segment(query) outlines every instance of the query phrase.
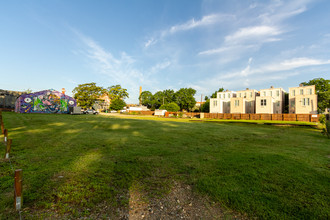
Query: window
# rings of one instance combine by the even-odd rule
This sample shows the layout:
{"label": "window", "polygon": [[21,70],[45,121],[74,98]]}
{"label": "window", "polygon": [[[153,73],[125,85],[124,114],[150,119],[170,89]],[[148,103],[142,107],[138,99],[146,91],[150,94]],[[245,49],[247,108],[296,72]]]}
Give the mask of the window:
{"label": "window", "polygon": [[253,95],[251,91],[250,94],[251,99]]}
{"label": "window", "polygon": [[292,90],[292,96],[295,96],[295,90]]}
{"label": "window", "polygon": [[228,93],[227,97],[230,98],[230,93]]}
{"label": "window", "polygon": [[266,91],[264,91],[263,94],[263,96],[266,96]]}
{"label": "window", "polygon": [[309,106],[310,104],[310,98],[302,98],[301,103],[302,101],[302,106]]}
{"label": "window", "polygon": [[238,97],[241,97],[241,93],[237,94],[240,96]]}
{"label": "window", "polygon": [[261,106],[266,106],[266,99],[261,99]]}
{"label": "window", "polygon": [[312,89],[307,89],[307,94],[310,95],[312,94]]}
{"label": "window", "polygon": [[214,100],[213,102],[213,106],[216,107],[217,105],[217,100]]}
{"label": "window", "polygon": [[269,92],[269,93],[272,98],[272,91]]}
{"label": "window", "polygon": [[239,100],[235,100],[235,107],[239,106]]}
{"label": "window", "polygon": [[301,95],[305,94],[303,93],[303,89],[300,89],[300,95]]}
{"label": "window", "polygon": [[219,96],[220,100],[222,97],[222,95],[220,93]]}
{"label": "window", "polygon": [[279,107],[280,106],[280,102],[277,102],[277,106]]}
{"label": "window", "polygon": [[244,98],[248,97],[247,96],[246,91],[244,94]]}
{"label": "window", "polygon": [[278,89],[276,92],[276,96],[279,97],[279,93],[280,94]]}

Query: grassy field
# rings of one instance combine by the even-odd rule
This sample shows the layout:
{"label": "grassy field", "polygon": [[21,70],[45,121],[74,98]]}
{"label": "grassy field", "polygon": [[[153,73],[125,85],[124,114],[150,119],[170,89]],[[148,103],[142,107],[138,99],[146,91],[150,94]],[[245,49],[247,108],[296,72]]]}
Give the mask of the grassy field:
{"label": "grassy field", "polygon": [[[58,215],[87,216],[101,204],[106,203],[114,207],[128,206],[128,198],[122,195],[126,193],[133,187],[142,188],[151,198],[165,196],[174,180],[190,185],[196,193],[209,196],[215,201],[238,212],[264,219],[323,219],[330,218],[330,140],[325,137],[316,129],[301,127],[279,127],[263,125],[224,123],[198,123],[185,120],[148,120],[148,118],[117,118],[99,115],[79,115],[21,114],[3,112],[4,124],[9,131],[9,138],[13,139],[11,158],[14,168],[23,169],[24,205],[23,215],[27,218],[33,218],[49,211]],[[17,217],[13,207],[13,174],[8,163],[1,158],[0,165],[0,218]]]}

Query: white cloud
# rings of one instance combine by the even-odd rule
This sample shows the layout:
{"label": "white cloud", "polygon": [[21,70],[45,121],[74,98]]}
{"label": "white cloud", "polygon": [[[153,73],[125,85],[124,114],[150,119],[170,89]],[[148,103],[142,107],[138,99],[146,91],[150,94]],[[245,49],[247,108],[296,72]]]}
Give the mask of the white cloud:
{"label": "white cloud", "polygon": [[264,42],[269,40],[270,39],[274,39],[269,37],[271,37],[276,36],[281,34],[283,32],[276,27],[266,26],[255,26],[253,27],[247,27],[239,29],[239,30],[232,34],[225,37],[225,43],[236,43],[240,44],[245,41],[259,41],[257,40]]}
{"label": "white cloud", "polygon": [[160,40],[158,39],[162,39],[169,35],[172,35],[179,32],[191,30],[197,28],[209,26],[220,22],[226,21],[230,19],[233,19],[234,17],[233,15],[221,14],[212,14],[204,16],[199,20],[195,20],[194,18],[182,24],[178,24],[174,25],[167,29],[161,31],[159,35],[160,36],[149,38],[145,44],[144,43],[145,48],[147,48],[155,44]]}

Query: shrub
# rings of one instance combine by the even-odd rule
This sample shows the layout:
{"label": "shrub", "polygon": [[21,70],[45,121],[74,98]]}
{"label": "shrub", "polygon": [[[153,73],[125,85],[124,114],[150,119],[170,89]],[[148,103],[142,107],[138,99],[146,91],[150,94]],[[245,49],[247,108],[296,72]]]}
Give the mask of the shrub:
{"label": "shrub", "polygon": [[159,109],[163,109],[168,111],[171,112],[176,112],[180,110],[180,108],[176,103],[172,102],[172,103],[162,105]]}
{"label": "shrub", "polygon": [[320,115],[319,120],[320,123],[324,125],[326,124],[326,116],[324,115]]}

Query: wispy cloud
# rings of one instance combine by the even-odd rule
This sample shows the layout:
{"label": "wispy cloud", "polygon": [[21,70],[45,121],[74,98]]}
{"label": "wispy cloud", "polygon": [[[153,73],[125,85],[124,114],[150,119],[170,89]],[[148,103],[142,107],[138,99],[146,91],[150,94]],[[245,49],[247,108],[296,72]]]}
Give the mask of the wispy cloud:
{"label": "wispy cloud", "polygon": [[254,26],[252,27],[247,27],[239,29],[239,30],[232,34],[225,37],[225,43],[230,44],[242,44],[243,42],[250,41],[258,41],[265,42],[274,41],[274,36],[280,35],[283,31],[276,27],[268,26]]}
{"label": "wispy cloud", "polygon": [[170,35],[172,35],[176,33],[190,30],[198,28],[203,27],[209,26],[217,23],[227,21],[235,18],[235,16],[227,14],[209,14],[211,15],[206,15],[201,18],[201,19],[197,20],[194,18],[184,23],[174,25],[167,29],[160,31],[160,34],[156,34],[156,36],[149,39],[148,39],[144,45],[147,48],[155,44],[160,40],[158,39],[162,39]]}

